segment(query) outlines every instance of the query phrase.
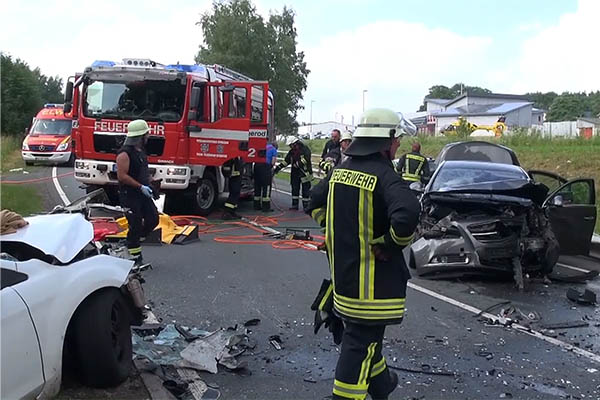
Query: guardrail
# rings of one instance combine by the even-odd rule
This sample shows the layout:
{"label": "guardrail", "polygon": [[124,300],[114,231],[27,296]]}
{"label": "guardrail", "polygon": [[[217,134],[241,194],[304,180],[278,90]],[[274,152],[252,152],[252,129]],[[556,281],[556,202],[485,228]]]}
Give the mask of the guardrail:
{"label": "guardrail", "polygon": [[[311,154],[311,163],[313,171],[313,176],[319,178],[324,178],[326,173],[320,169],[319,164],[321,158],[319,155]],[[278,151],[277,163],[282,162],[288,152],[279,150]],[[284,168],[281,170],[289,173],[292,167],[288,166]]]}

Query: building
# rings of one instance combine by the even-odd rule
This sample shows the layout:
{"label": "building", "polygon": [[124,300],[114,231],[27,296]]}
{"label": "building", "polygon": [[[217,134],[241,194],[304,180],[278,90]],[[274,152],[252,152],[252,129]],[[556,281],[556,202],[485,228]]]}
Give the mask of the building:
{"label": "building", "polygon": [[502,116],[508,129],[518,127],[527,128],[544,125],[545,111],[534,108],[533,103],[523,96],[508,94],[472,94],[468,92],[450,100],[425,98],[427,113],[427,132],[438,133],[461,117],[466,118],[471,124],[493,126]]}
{"label": "building", "polygon": [[600,118],[592,118],[582,117],[577,119],[576,126],[579,131],[579,136],[590,139],[594,136],[600,136]]}
{"label": "building", "polygon": [[325,122],[302,125],[298,127],[298,135],[302,138],[309,138],[313,139],[318,138],[329,138],[331,133],[333,129],[337,129],[341,132],[348,130],[353,132],[355,130],[354,126],[349,124],[345,124],[335,121],[329,121]]}

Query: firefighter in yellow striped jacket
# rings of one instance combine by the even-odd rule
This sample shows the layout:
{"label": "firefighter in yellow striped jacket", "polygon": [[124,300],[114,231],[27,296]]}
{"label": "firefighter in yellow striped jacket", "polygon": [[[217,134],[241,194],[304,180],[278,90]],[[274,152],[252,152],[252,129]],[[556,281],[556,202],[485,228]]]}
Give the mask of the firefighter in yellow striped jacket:
{"label": "firefighter in yellow striped jacket", "polygon": [[337,167],[312,190],[309,212],[326,230],[326,243],[330,267],[332,285],[326,296],[333,297],[333,312],[345,321],[341,352],[336,369],[333,391],[333,399],[364,399],[369,393],[373,399],[386,399],[397,385],[398,379],[395,373],[388,370],[382,352],[382,342],[386,325],[398,324],[403,320],[407,282],[410,277],[402,252],[403,248],[411,243],[418,220],[420,207],[415,196],[395,172],[391,161],[398,147],[402,131],[399,127],[401,119],[393,110],[373,109],[365,112],[360,121],[352,142],[346,151],[350,158]]}
{"label": "firefighter in yellow striped jacket", "polygon": [[399,160],[396,166],[396,170],[403,180],[409,184],[413,182],[423,182],[429,177],[430,173],[427,158],[420,154],[421,148],[420,143],[416,142],[412,144],[412,152],[403,155]]}

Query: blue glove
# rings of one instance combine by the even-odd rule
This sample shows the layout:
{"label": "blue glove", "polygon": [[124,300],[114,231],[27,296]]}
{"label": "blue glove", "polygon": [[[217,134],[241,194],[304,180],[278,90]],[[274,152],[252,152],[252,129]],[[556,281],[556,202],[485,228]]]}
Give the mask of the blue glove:
{"label": "blue glove", "polygon": [[152,198],[153,194],[153,190],[149,186],[143,185],[140,188],[140,190],[146,197],[151,198]]}

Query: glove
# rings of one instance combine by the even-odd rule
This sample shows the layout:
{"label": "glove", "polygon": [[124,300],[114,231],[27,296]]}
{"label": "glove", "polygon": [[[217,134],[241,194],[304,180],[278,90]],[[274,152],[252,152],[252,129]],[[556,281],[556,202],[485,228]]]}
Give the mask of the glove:
{"label": "glove", "polygon": [[280,166],[278,166],[274,168],[273,175],[275,175],[281,170]]}
{"label": "glove", "polygon": [[152,188],[148,187],[150,186],[142,185],[140,188],[140,190],[145,197],[151,198],[153,197],[153,193]]}

